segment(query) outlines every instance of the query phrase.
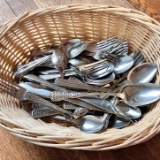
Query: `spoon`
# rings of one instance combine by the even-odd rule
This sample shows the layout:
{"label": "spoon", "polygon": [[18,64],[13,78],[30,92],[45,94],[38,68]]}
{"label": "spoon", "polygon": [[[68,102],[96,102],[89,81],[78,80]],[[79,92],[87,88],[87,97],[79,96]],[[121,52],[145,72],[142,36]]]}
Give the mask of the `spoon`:
{"label": "spoon", "polygon": [[70,122],[72,122],[77,125],[78,128],[82,131],[90,133],[94,133],[100,131],[103,127],[105,123],[106,119],[108,115],[106,114],[101,118],[99,118],[95,116],[91,115],[86,115],[80,118],[76,119],[67,119],[63,116],[56,115],[52,116],[54,119],[60,120],[64,120]]}
{"label": "spoon", "polygon": [[142,115],[141,111],[138,107],[134,106],[135,107],[131,106],[130,106],[126,104],[122,101],[118,101],[116,104],[116,107],[120,109],[122,111],[132,119],[137,119],[141,117]]}
{"label": "spoon", "polygon": [[72,58],[74,59],[69,59],[68,63],[69,63],[74,66],[79,66],[85,64],[86,64],[86,62],[80,59]]}
{"label": "spoon", "polygon": [[58,69],[62,79],[63,77],[63,72],[67,65],[67,58],[65,54],[59,49],[58,49],[54,51],[53,52],[51,58],[51,60],[54,66]]}
{"label": "spoon", "polygon": [[114,72],[115,74],[119,74],[124,72],[131,68],[134,63],[134,61],[132,57],[130,56],[122,56],[124,57],[120,57],[120,61],[117,63],[116,64],[115,66],[114,64]]}
{"label": "spoon", "polygon": [[86,41],[82,41],[78,42],[75,44],[69,49],[68,48],[68,52],[66,54],[68,58],[75,58],[76,57],[84,51],[88,44],[88,42]]}
{"label": "spoon", "polygon": [[123,93],[97,93],[77,92],[64,92],[54,91],[52,94],[52,99],[53,101],[57,101],[66,100],[70,98],[90,97],[99,96],[112,96],[119,97],[127,104],[131,106],[141,106],[146,105],[152,103],[156,101],[160,98],[160,86],[156,85],[157,84],[147,83],[138,83],[140,84],[129,85],[124,88],[122,92]]}
{"label": "spoon", "polygon": [[115,118],[114,116],[112,121],[112,117],[110,118],[108,128],[114,128],[118,129],[123,128],[129,125],[130,123],[130,121],[125,120],[119,117],[115,116]]}
{"label": "spoon", "polygon": [[[133,52],[130,56],[134,59],[134,63],[132,67],[132,68],[140,64],[145,62],[145,58],[141,52],[137,51]],[[126,72],[124,72],[120,79],[117,80],[114,84],[115,85],[112,85],[111,89],[113,89],[121,82],[125,79],[127,78],[128,74],[127,70]]]}
{"label": "spoon", "polygon": [[122,86],[121,85],[120,90],[123,90],[124,87],[130,84],[143,83],[148,83],[152,80],[155,75],[157,71],[157,65],[154,63],[144,63],[140,64],[135,67],[131,70],[130,71],[127,76],[127,80],[125,81],[123,81]]}
{"label": "spoon", "polygon": [[71,39],[65,42],[61,45],[61,49],[65,54],[68,53],[68,52],[75,44],[83,42],[79,39]]}
{"label": "spoon", "polygon": [[146,83],[151,81],[155,75],[157,71],[157,65],[154,63],[143,63],[135,67],[128,73],[127,80],[133,84],[140,83]]}

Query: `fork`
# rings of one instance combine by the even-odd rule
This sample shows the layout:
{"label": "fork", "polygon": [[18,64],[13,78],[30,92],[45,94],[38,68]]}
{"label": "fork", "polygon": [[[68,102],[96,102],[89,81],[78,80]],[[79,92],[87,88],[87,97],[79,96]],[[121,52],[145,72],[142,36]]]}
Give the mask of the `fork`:
{"label": "fork", "polygon": [[73,114],[73,113],[62,108],[61,108],[58,106],[40,97],[35,94],[28,91],[24,88],[18,85],[17,84],[0,77],[0,91],[1,91],[8,94],[9,95],[17,99],[22,101],[25,100],[30,100],[30,101],[45,105],[45,106],[49,106],[48,107],[53,109],[63,115],[67,114],[68,115],[72,116],[72,117],[76,118]]}
{"label": "fork", "polygon": [[[113,60],[113,58],[116,60],[119,60],[117,55],[127,55],[128,51],[128,46],[126,42],[124,40],[123,42],[123,37],[119,38],[113,37],[102,41],[101,41],[97,43],[95,42],[96,43],[91,43],[87,46],[86,51],[88,51],[87,55],[90,56],[92,56],[94,59],[99,60],[101,59],[101,54],[105,51],[111,54],[107,54],[105,57],[108,61]],[[112,55],[115,55],[114,58]],[[110,59],[111,57],[112,59]]]}

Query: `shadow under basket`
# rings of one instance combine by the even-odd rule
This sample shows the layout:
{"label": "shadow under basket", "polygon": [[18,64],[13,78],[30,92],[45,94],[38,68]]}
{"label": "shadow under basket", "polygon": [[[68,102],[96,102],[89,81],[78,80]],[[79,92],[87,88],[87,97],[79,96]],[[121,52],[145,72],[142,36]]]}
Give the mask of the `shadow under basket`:
{"label": "shadow under basket", "polygon": [[[123,36],[129,45],[130,52],[137,50],[142,52],[148,62],[155,62],[158,66],[158,71],[154,82],[160,86],[160,25],[157,21],[138,11],[129,9],[121,8],[116,6],[94,5],[72,5],[70,6],[58,6],[46,9],[40,9],[28,12],[3,25],[0,30],[0,76],[13,81],[19,81],[13,75],[13,69],[17,66],[29,62],[32,58],[29,52],[34,49],[45,48],[54,44],[58,45],[67,40],[73,38],[79,38],[83,40],[98,41],[114,36],[119,37]],[[1,92],[0,95],[0,125],[16,136],[27,141],[39,145],[67,149],[96,150],[105,150],[122,148],[144,142],[160,132],[160,100],[149,106],[149,110],[138,123],[134,124],[122,129],[108,129],[100,133],[85,133],[81,131],[73,126],[66,127],[56,123],[47,123],[39,119],[37,120],[32,117],[29,112],[27,112],[19,101]]]}

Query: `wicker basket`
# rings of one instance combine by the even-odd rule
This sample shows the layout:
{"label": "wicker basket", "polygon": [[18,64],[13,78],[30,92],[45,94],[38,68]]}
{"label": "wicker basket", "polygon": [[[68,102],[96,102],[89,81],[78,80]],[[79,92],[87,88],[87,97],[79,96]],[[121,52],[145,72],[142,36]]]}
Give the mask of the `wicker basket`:
{"label": "wicker basket", "polygon": [[[47,9],[41,9],[34,11],[30,11],[16,18],[3,26],[0,31],[0,61],[1,69],[0,76],[2,76],[13,81],[16,81],[12,71],[17,65],[24,64],[31,60],[30,50],[40,48],[44,48],[53,44],[59,45],[62,42],[74,37],[94,41],[98,41],[113,36],[119,37],[123,36],[129,44],[130,52],[137,50],[141,51],[144,55],[147,61],[155,62],[158,66],[158,72],[155,79],[156,84],[160,84],[160,25],[157,21],[142,13],[137,11],[114,6],[94,5],[73,5],[69,6],[54,7]],[[1,92],[0,97],[0,125],[13,134],[29,142],[39,145],[67,149],[96,150],[105,150],[121,148],[137,144],[145,141],[149,139],[160,132],[160,100],[150,106],[150,110],[139,122],[134,125],[131,125],[123,129],[109,129],[101,133],[90,134],[82,132],[78,129],[74,127],[66,127],[56,123],[46,123],[40,119],[36,120],[32,118],[30,114],[24,109],[19,101]]]}

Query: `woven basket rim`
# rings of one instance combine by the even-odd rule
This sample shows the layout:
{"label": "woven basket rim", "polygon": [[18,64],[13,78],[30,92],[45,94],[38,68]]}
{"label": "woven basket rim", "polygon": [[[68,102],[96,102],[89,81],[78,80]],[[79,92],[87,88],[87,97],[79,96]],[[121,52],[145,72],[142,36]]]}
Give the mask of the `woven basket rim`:
{"label": "woven basket rim", "polygon": [[133,9],[126,8],[114,5],[108,5],[90,4],[72,4],[70,5],[54,6],[46,8],[42,8],[34,10],[30,10],[25,12],[14,18],[6,23],[1,25],[0,27],[0,31],[1,33],[0,38],[12,27],[14,26],[17,21],[22,22],[29,18],[33,17],[31,16],[42,15],[50,12],[52,13],[71,12],[79,12],[77,11],[86,12],[106,12],[115,13],[119,15],[120,14],[127,17],[128,18],[146,25],[151,26],[150,30],[151,29],[159,33],[160,33],[160,24],[158,21],[144,13],[140,11]]}
{"label": "woven basket rim", "polygon": [[[0,38],[4,36],[10,29],[19,23],[24,22],[24,21],[33,17],[41,15],[46,15],[44,14],[48,13],[77,12],[105,12],[114,13],[118,15],[123,15],[128,19],[132,20],[145,25],[146,26],[151,30],[160,35],[160,23],[154,19],[150,17],[144,13],[141,12],[133,9],[129,9],[117,6],[107,5],[93,5],[72,4],[74,5],[55,6],[48,8],[39,9],[25,12],[25,13],[20,15],[12,20],[1,26],[0,31]],[[151,126],[151,130],[148,135],[143,139],[142,137],[142,140],[138,140],[138,142],[135,142],[136,138],[136,135],[131,136],[128,141],[125,142],[125,143],[105,148],[102,143],[99,147],[98,145],[96,149],[94,145],[100,144],[98,143],[100,142],[94,142],[93,148],[92,146],[86,149],[81,147],[73,147],[78,145],[76,144],[81,142],[81,138],[77,139],[77,141],[72,142],[73,136],[69,142],[70,143],[58,144],[48,144],[45,140],[42,142],[38,142],[36,138],[28,135],[26,130],[18,126],[14,128],[11,128],[4,124],[10,124],[14,126],[15,124],[0,117],[0,122],[1,122],[5,122],[2,124],[0,123],[0,127],[1,126],[9,131],[13,134],[22,138],[29,142],[31,142],[39,145],[55,147],[60,148],[76,149],[93,150],[104,150],[122,148],[132,144],[133,145],[140,143],[150,138],[159,133],[160,133],[160,127],[159,125],[160,121],[160,117],[155,125],[152,120],[149,125]],[[45,137],[41,136],[42,140],[44,138],[48,139]],[[88,137],[88,141],[92,139]],[[62,136],[61,138],[66,138]],[[69,136],[67,137],[69,140]],[[108,142],[106,139],[106,143]],[[93,138],[94,140],[94,135]],[[52,137],[55,138],[57,137]]]}

